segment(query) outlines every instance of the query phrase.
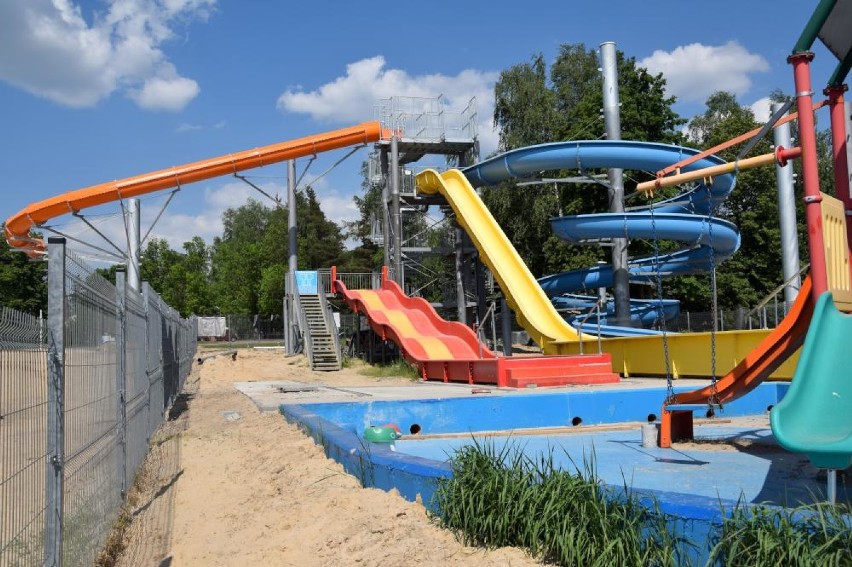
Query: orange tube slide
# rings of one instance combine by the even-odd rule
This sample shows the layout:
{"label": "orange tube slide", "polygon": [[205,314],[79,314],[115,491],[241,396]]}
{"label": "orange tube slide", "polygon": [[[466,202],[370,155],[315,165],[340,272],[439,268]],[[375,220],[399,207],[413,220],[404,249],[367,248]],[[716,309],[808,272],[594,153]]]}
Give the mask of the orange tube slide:
{"label": "orange tube slide", "polygon": [[367,122],[356,126],[270,145],[148,173],[68,192],[30,205],[8,219],[5,224],[5,236],[10,245],[34,257],[46,250],[42,240],[30,238],[29,233],[32,229],[58,216],[103,204],[225,175],[331,150],[378,141],[382,135],[380,122]]}

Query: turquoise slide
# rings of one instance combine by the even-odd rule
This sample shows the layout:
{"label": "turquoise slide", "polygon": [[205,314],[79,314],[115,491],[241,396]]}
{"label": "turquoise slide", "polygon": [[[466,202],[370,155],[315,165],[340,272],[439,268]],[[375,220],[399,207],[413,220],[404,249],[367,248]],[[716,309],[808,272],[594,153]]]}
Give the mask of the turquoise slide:
{"label": "turquoise slide", "polygon": [[849,342],[852,335],[852,316],[836,310],[830,291],[819,296],[790,389],[779,403],[771,409],[770,418],[772,430],[779,444],[790,451],[806,453],[815,467],[828,469],[844,469],[852,466],[852,368],[848,355]]}

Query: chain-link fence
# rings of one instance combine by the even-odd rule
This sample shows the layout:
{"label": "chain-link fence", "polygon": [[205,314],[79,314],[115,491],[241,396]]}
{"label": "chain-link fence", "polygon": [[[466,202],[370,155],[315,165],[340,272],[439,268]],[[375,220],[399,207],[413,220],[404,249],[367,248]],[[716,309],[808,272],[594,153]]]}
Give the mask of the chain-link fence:
{"label": "chain-link fence", "polygon": [[63,239],[49,240],[48,316],[46,321],[7,309],[0,310],[0,566],[59,565],[92,565],[119,514],[130,483],[148,451],[148,442],[189,373],[196,347],[196,321],[182,318],[145,284],[141,293],[126,286],[123,272],[118,273],[115,287],[75,256],[66,253]]}

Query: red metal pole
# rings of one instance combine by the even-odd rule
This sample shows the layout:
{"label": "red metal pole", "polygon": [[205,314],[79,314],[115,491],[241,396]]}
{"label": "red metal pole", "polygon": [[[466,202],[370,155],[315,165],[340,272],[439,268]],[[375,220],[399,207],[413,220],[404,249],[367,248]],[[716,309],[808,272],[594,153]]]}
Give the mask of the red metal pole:
{"label": "red metal pole", "polygon": [[[831,124],[834,170],[835,196],[843,202],[847,220],[846,226],[847,230],[847,245],[852,258],[852,212],[852,198],[850,185],[849,166],[847,162],[845,104],[843,93],[848,90],[847,85],[831,86],[825,89],[824,94],[829,97]],[[852,270],[852,263],[849,268]]]}
{"label": "red metal pole", "polygon": [[787,60],[793,65],[799,128],[800,145],[802,149],[802,172],[806,218],[808,229],[808,240],[813,288],[812,292],[815,299],[827,290],[827,274],[822,223],[820,209],[821,198],[819,185],[817,152],[810,71],[809,66],[814,56],[812,52],[793,53]]}

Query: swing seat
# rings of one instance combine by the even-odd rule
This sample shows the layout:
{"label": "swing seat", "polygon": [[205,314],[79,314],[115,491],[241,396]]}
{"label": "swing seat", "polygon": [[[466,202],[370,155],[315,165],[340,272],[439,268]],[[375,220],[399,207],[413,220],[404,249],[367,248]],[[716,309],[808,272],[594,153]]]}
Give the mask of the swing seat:
{"label": "swing seat", "polygon": [[771,427],[776,439],[781,446],[791,451],[805,453],[815,467],[829,469],[844,469],[852,466],[852,366],[847,355],[852,329],[852,317],[837,310],[830,291],[818,297],[814,313],[791,385],[786,395],[770,412]]}

